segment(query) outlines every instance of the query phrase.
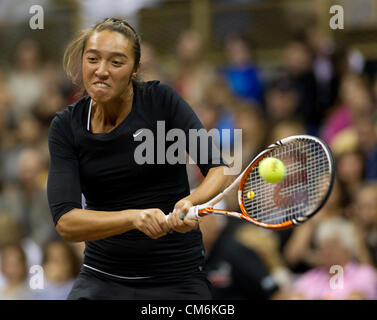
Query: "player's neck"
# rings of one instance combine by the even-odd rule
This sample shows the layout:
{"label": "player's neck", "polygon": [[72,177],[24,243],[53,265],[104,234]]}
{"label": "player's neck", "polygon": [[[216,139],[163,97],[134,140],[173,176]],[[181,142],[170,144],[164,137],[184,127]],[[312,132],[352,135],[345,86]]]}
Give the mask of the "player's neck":
{"label": "player's neck", "polygon": [[109,128],[115,127],[124,120],[131,111],[132,107],[133,97],[134,94],[132,84],[124,95],[117,98],[104,103],[93,101],[92,108],[92,116],[91,120],[92,124],[92,128],[104,129]]}

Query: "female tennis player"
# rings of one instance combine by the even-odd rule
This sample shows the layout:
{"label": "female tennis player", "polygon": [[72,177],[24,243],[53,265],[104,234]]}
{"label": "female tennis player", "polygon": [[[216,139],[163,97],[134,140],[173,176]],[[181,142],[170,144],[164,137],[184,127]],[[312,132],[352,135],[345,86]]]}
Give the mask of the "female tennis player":
{"label": "female tennis player", "polygon": [[[67,47],[64,57],[65,70],[74,83],[82,87],[85,94],[81,99],[57,113],[51,124],[49,134],[50,165],[48,181],[48,198],[56,229],[65,240],[74,242],[86,241],[84,263],[68,299],[211,299],[203,269],[204,253],[201,234],[197,221],[188,219],[185,215],[191,206],[205,202],[221,191],[229,182],[229,176],[224,174],[225,163],[220,159],[214,159],[208,143],[208,162],[198,165],[205,178],[199,187],[190,194],[185,164],[136,164],[134,156],[135,149],[140,143],[133,138],[146,128],[156,133],[156,121],[164,121],[167,131],[172,128],[182,129],[188,138],[188,130],[204,128],[188,104],[169,86],[158,81],[143,82],[136,79],[140,64],[140,43],[138,35],[126,21],[113,18],[109,18],[91,28],[84,30]],[[86,206],[82,209],[81,201],[82,193],[85,197]],[[166,219],[168,212],[173,213]]]}

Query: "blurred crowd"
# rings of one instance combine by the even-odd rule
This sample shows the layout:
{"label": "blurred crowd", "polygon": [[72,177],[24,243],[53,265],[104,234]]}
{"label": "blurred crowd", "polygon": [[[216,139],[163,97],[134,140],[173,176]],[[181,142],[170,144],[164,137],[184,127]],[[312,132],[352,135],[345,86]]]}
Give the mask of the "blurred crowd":
{"label": "blurred crowd", "polygon": [[[282,49],[281,65],[267,72],[265,66],[259,65],[251,42],[243,34],[229,34],[224,38],[223,49],[227,59],[222,65],[215,65],[208,57],[201,35],[190,29],[182,33],[175,44],[174,59],[163,64],[152,45],[143,42],[141,77],[143,81],[158,80],[168,83],[192,106],[206,129],[242,129],[242,150],[236,150],[232,144],[225,146],[241,156],[244,167],[268,144],[284,137],[297,134],[311,134],[320,137],[330,145],[336,159],[336,180],[329,200],[317,215],[299,228],[281,231],[265,230],[243,222],[213,216],[204,218],[201,225],[207,256],[207,275],[212,284],[214,298],[221,299],[377,299],[377,129],[376,125],[377,77],[367,69],[368,64],[359,52],[351,48],[339,47],[328,39],[321,38],[315,29],[309,29],[295,37]],[[49,155],[47,143],[49,124],[55,113],[77,99],[75,88],[66,80],[59,63],[45,60],[41,54],[39,43],[32,39],[22,39],[14,50],[13,61],[0,67],[0,299],[65,299],[80,268],[84,247],[83,243],[65,243],[55,231],[47,202],[46,185],[49,163]],[[196,187],[203,177],[195,166],[188,165],[189,180],[192,188]],[[31,285],[40,274],[31,271],[35,265],[42,266],[42,285],[35,288]],[[239,209],[236,200],[230,198],[223,204],[229,209]]]}
{"label": "blurred crowd", "polygon": [[[326,204],[314,218],[298,228],[280,231],[270,231],[236,220],[213,216],[204,218],[201,224],[207,255],[207,277],[212,282],[214,298],[223,299],[377,299],[377,132],[376,112],[377,94],[377,76],[372,69],[373,62],[367,62],[358,50],[337,45],[329,39],[323,38],[314,28],[308,28],[293,38],[283,49],[281,65],[273,70],[266,70],[266,66],[258,65],[251,42],[243,34],[228,34],[223,41],[227,60],[222,66],[213,66],[203,53],[204,45],[199,34],[192,31],[185,32],[180,36],[176,48],[176,65],[168,75],[158,69],[152,48],[148,48],[144,68],[145,75],[154,78],[158,73],[160,78],[170,83],[194,108],[206,128],[230,129],[241,128],[243,133],[242,150],[233,149],[234,154],[242,156],[244,166],[248,164],[256,154],[269,144],[279,139],[296,134],[310,134],[320,137],[330,145],[336,159],[336,177],[332,193]],[[189,168],[192,186],[196,186],[201,180],[197,168]],[[237,197],[229,197],[223,205],[230,209],[238,210]]]}

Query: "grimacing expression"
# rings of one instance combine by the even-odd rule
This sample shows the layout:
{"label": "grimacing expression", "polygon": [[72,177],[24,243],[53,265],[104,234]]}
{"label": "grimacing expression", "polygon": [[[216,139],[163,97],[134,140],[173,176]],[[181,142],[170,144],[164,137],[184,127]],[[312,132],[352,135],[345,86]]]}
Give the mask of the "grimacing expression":
{"label": "grimacing expression", "polygon": [[135,60],[132,41],[120,33],[113,31],[105,30],[100,32],[94,32],[90,37],[87,42],[83,52],[82,65],[83,80],[85,88],[88,93],[95,101],[104,103],[122,98],[127,93],[127,89],[131,84],[132,77],[136,75],[138,67],[135,67]]}

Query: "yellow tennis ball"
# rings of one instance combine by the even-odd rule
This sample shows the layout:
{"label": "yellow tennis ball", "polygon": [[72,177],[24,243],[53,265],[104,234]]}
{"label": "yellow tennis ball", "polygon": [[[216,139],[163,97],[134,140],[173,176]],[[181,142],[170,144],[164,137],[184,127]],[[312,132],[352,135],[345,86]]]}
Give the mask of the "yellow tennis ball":
{"label": "yellow tennis ball", "polygon": [[251,190],[247,192],[247,198],[250,199],[254,197],[255,195],[253,191]]}
{"label": "yellow tennis ball", "polygon": [[267,182],[272,183],[277,183],[282,180],[285,176],[286,172],[286,170],[285,166],[282,161],[276,158],[272,157],[268,157],[266,158],[265,158],[259,163],[258,168],[258,172],[261,177]]}

